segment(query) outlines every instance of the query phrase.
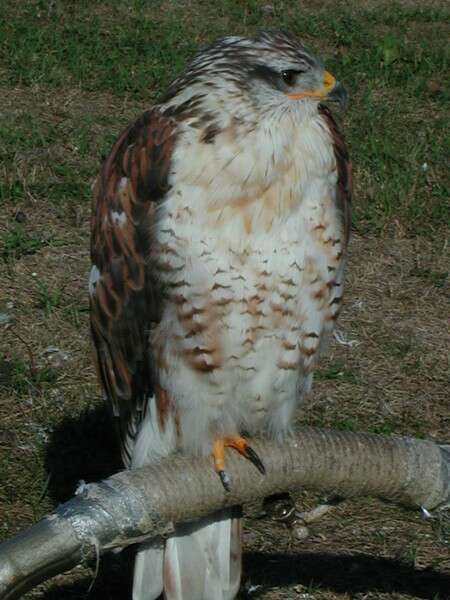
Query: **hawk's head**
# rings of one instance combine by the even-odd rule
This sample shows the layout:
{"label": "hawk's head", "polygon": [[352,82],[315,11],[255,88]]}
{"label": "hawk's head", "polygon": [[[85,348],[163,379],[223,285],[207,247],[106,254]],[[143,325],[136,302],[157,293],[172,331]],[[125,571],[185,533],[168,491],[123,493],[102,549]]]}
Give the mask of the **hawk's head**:
{"label": "hawk's head", "polygon": [[346,97],[345,89],[324,67],[320,60],[311,53],[294,35],[284,32],[262,32],[253,38],[227,37],[218,40],[198,53],[184,71],[170,86],[162,102],[172,114],[207,122],[213,117],[217,124],[224,125],[231,119],[238,119],[243,124],[255,124],[268,117],[276,117],[289,112],[299,118],[315,112],[320,101],[327,100],[337,100],[344,104]]}

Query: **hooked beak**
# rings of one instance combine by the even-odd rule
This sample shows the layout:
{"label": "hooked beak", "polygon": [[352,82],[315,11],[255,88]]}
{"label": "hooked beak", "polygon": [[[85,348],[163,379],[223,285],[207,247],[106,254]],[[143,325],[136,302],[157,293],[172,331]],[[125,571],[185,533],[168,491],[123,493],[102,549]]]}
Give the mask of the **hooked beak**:
{"label": "hooked beak", "polygon": [[328,71],[324,71],[323,80],[322,84],[319,88],[309,91],[288,93],[287,96],[292,99],[301,99],[307,97],[315,98],[320,100],[338,102],[344,110],[347,104],[347,93],[343,85],[332,76]]}
{"label": "hooked beak", "polygon": [[338,81],[336,81],[334,86],[326,96],[325,99],[334,102],[338,102],[343,110],[347,108],[348,96],[346,90],[342,84]]}

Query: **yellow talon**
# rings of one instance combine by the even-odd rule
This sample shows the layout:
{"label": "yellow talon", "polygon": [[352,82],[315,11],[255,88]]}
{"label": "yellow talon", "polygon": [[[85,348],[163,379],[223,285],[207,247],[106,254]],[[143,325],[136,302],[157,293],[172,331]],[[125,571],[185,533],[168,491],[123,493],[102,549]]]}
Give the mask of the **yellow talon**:
{"label": "yellow talon", "polygon": [[258,455],[249,445],[246,439],[241,436],[225,436],[227,437],[217,439],[213,444],[212,453],[214,463],[214,467],[220,478],[225,489],[228,491],[230,490],[230,479],[225,470],[225,447],[233,448],[252,462],[262,474],[265,474],[265,467]]}

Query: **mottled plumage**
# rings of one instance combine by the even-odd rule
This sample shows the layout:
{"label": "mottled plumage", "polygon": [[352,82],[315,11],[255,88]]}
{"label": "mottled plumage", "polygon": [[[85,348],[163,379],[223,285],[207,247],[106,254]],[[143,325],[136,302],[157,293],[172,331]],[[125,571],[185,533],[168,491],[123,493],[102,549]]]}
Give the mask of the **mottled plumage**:
{"label": "mottled plumage", "polygon": [[[221,39],[199,53],[175,81],[160,102],[146,112],[121,135],[104,164],[95,188],[92,224],[91,320],[101,379],[119,430],[125,465],[134,467],[151,462],[178,449],[188,453],[209,453],[217,438],[240,435],[243,431],[281,436],[289,430],[295,408],[310,387],[319,352],[339,313],[343,290],[343,269],[350,228],[351,169],[345,145],[330,111],[319,101],[343,96],[342,88],[292,34],[268,32],[251,39],[232,37]],[[192,600],[234,598],[240,583],[240,522],[229,510],[193,525],[179,528],[164,548],[147,544],[137,555],[133,599],[138,600],[156,598],[164,587],[166,598]]]}

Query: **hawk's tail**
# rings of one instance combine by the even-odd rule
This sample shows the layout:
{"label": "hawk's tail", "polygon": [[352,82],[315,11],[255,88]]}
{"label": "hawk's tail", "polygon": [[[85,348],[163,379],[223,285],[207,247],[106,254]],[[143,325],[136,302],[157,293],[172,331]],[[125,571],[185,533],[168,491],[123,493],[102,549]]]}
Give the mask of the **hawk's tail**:
{"label": "hawk's tail", "polygon": [[156,600],[161,595],[164,586],[163,581],[163,547],[147,543],[141,545],[136,555],[134,569],[133,589],[132,600]]}
{"label": "hawk's tail", "polygon": [[[174,534],[163,543],[148,542],[141,545],[137,553],[134,571],[133,600],[156,600],[163,591],[166,600],[232,600],[238,592],[241,574],[241,521],[237,508],[226,509],[190,524],[176,526]],[[176,446],[176,425],[169,415],[162,428],[158,422],[155,398],[153,396],[149,401],[145,418],[135,439],[131,464],[135,468],[153,462],[173,452]]]}
{"label": "hawk's tail", "polygon": [[164,589],[165,600],[232,600],[238,592],[241,575],[241,519],[235,516],[234,509],[225,509],[212,516],[192,524],[177,527],[175,535],[166,540],[165,549],[145,546],[138,553],[135,566],[133,590],[133,600],[155,600]]}

